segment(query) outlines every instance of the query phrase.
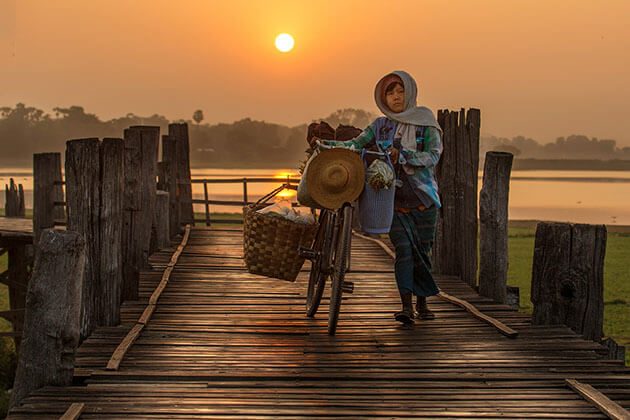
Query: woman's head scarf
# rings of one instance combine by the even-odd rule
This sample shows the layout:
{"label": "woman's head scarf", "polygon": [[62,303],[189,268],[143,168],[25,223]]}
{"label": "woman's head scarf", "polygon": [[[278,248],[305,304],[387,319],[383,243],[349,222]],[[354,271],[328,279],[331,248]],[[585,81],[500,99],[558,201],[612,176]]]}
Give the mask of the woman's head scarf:
{"label": "woman's head scarf", "polygon": [[[417,106],[417,86],[415,80],[407,72],[401,71],[394,71],[380,79],[375,88],[374,94],[376,103],[380,110],[390,119],[398,122],[396,130],[395,137],[401,138],[401,145],[403,150],[416,150],[416,126],[429,126],[437,128],[440,132],[442,131],[433,113],[429,108],[422,106]],[[399,113],[393,112],[387,105],[385,100],[386,94],[385,90],[395,81],[402,82],[404,89],[404,110]],[[415,168],[407,164],[403,164],[404,171],[408,174],[414,174]]]}
{"label": "woman's head scarf", "polygon": [[[376,85],[374,93],[376,104],[383,114],[389,118],[400,123],[416,125],[417,126],[431,126],[441,130],[441,129],[433,113],[429,108],[422,106],[417,106],[417,86],[413,77],[406,72],[398,70],[388,74],[381,78]],[[404,88],[404,110],[399,113],[395,113],[386,105],[385,98],[385,90],[391,83],[396,81],[401,81]]]}

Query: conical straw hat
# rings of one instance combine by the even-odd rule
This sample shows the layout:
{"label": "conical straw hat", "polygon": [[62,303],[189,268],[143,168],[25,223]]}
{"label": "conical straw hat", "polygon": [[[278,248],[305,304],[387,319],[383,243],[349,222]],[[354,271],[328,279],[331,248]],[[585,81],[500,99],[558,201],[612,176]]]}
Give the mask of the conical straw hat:
{"label": "conical straw hat", "polygon": [[337,148],[321,151],[309,164],[306,174],[306,182],[310,197],[325,208],[332,209],[340,208],[346,202],[352,202],[360,196],[365,184],[365,169],[361,159],[357,153],[346,149]]}

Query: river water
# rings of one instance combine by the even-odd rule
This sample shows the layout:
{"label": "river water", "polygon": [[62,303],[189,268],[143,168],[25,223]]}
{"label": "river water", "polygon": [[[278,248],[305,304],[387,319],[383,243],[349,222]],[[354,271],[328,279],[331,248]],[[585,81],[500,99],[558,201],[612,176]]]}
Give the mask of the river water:
{"label": "river water", "polygon": [[[545,220],[566,221],[580,223],[595,223],[623,225],[630,225],[630,171],[515,171],[512,174],[510,186],[509,217],[514,220]],[[284,178],[289,174],[297,176],[296,170],[257,169],[192,169],[192,178],[215,178],[228,179],[262,177],[273,177]],[[24,184],[26,208],[32,208],[32,175],[28,169],[12,168],[0,168],[0,185],[8,184],[10,176],[18,183]],[[209,184],[209,198],[213,200],[243,201],[243,191],[242,182],[232,184]],[[278,186],[281,181],[277,183],[248,183],[248,199],[254,200]],[[213,206],[209,207],[211,212],[241,212],[241,206]],[[196,198],[203,198],[204,194],[202,184],[193,184],[193,193]],[[196,205],[195,211],[204,212],[204,205]],[[5,195],[0,193],[0,205],[4,206]],[[481,172],[478,186],[481,188]]]}

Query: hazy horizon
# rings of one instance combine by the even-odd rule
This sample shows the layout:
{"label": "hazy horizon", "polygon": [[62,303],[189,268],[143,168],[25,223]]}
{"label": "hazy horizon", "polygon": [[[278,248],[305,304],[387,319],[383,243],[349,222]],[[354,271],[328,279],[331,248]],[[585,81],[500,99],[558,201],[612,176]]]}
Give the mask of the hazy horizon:
{"label": "hazy horizon", "polygon": [[[615,140],[622,146],[630,146],[630,136],[623,123],[630,108],[630,55],[629,2],[623,0],[530,2],[521,0],[451,1],[402,1],[387,3],[372,0],[331,2],[248,1],[214,2],[193,0],[176,4],[162,0],[112,1],[64,1],[0,0],[0,106],[14,106],[18,101],[49,111],[56,106],[80,105],[106,120],[127,112],[144,115],[160,114],[170,119],[190,119],[195,109],[203,109],[206,123],[229,122],[249,118],[294,126],[342,108],[361,108],[375,113],[372,88],[381,75],[395,69],[408,70],[419,84],[419,103],[434,109],[481,108],[483,134],[510,137],[524,134],[545,143],[572,133]],[[294,51],[284,54],[274,49],[273,38],[282,31],[293,35],[296,43]]]}

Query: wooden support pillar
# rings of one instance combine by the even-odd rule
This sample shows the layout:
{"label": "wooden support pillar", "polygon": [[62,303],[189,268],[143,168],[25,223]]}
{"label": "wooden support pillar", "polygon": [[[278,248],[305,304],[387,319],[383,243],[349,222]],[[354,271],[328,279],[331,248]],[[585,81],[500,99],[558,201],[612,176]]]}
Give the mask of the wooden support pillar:
{"label": "wooden support pillar", "polygon": [[30,270],[32,266],[33,258],[33,246],[25,244],[16,244],[8,248],[8,268],[7,272],[9,283],[9,305],[13,316],[11,320],[13,332],[18,334],[14,338],[16,349],[19,352],[21,341],[19,334],[23,334],[24,328],[24,309],[26,305],[26,293],[30,277]]}
{"label": "wooden support pillar", "polygon": [[18,217],[24,218],[26,213],[25,212],[25,205],[24,192],[23,185],[19,183],[18,190],[18,203],[19,201],[17,216]]}
{"label": "wooden support pillar", "polygon": [[625,346],[619,345],[613,338],[607,337],[601,341],[601,344],[608,348],[608,358],[614,360],[625,361]]}
{"label": "wooden support pillar", "polygon": [[99,268],[100,264],[100,231],[99,227],[100,207],[100,158],[99,153],[100,143],[98,138],[70,140],[66,144],[65,167],[68,222],[67,229],[79,233],[84,238],[86,246],[85,253],[86,260],[82,294],[81,317],[80,331],[82,340],[89,336],[97,324],[97,312],[99,296],[97,292],[100,288]]}
{"label": "wooden support pillar", "polygon": [[178,177],[177,173],[178,151],[175,139],[167,135],[162,135],[162,160],[165,165],[166,179],[166,187],[163,189],[169,193],[169,236],[172,240],[179,233],[181,229],[180,214],[181,205],[179,199]]}
{"label": "wooden support pillar", "polygon": [[462,110],[459,112],[444,110],[438,111],[438,121],[443,130],[443,152],[436,171],[442,205],[437,227],[433,261],[437,273],[460,276],[462,280],[471,285],[476,286],[477,260],[477,196],[479,153],[480,111],[476,109]]}
{"label": "wooden support pillar", "polygon": [[177,174],[178,178],[177,182],[180,193],[179,195],[180,201],[180,224],[194,224],[194,218],[192,198],[192,187],[191,180],[188,126],[186,123],[169,124],[169,135],[175,142],[177,149]]}
{"label": "wooden support pillar", "polygon": [[483,178],[483,184],[480,194],[479,210],[480,232],[480,259],[479,282],[479,293],[501,303],[507,303],[508,242],[508,205],[510,176],[513,159],[513,155],[509,153],[492,151],[486,153]]}
{"label": "wooden support pillar", "polygon": [[59,215],[59,211],[55,209],[55,201],[62,201],[62,197],[58,196],[61,189],[61,185],[56,185],[55,181],[61,181],[61,157],[60,153],[43,153],[39,154],[34,154],[33,167],[34,188],[33,195],[33,241],[36,246],[41,230],[54,227],[55,217]]}
{"label": "wooden support pillar", "polygon": [[166,191],[168,187],[168,162],[161,161],[157,163],[157,173],[158,175],[157,190],[161,190]]}
{"label": "wooden support pillar", "polygon": [[10,178],[9,186],[5,184],[5,217],[18,217],[25,218],[24,192],[22,184],[16,185],[13,178]]}
{"label": "wooden support pillar", "polygon": [[139,271],[148,267],[148,259],[150,252],[151,236],[156,198],[157,161],[159,141],[159,127],[139,126],[133,126],[124,131],[125,146],[124,169],[124,197],[123,202],[124,214],[123,237],[123,259],[124,263],[122,296],[123,300],[134,300],[138,299]]}
{"label": "wooden support pillar", "polygon": [[124,145],[122,139],[106,139],[101,143],[97,138],[68,141],[66,155],[66,181],[68,220],[68,229],[80,233],[86,241],[86,258],[87,262],[82,295],[81,330],[81,338],[85,339],[97,326],[112,326],[118,324],[121,299],[122,271],[122,221],[123,165]]}
{"label": "wooden support pillar", "polygon": [[595,225],[560,223],[540,223],[537,225],[533,263],[531,300],[533,304],[533,314],[532,323],[537,325],[558,324],[565,324],[587,339],[599,341],[602,336],[604,307],[603,296],[603,269],[607,234],[605,225]]}
{"label": "wooden support pillar", "polygon": [[79,341],[80,312],[82,284],[85,262],[85,242],[79,233],[67,231],[56,231],[50,229],[42,231],[36,256],[32,279],[29,284],[26,306],[25,327],[11,399],[11,406],[15,406],[29,393],[44,386],[63,386],[72,384],[75,351]]}
{"label": "wooden support pillar", "polygon": [[169,192],[157,190],[156,205],[154,210],[155,244],[155,249],[158,250],[166,248],[170,245],[169,228]]}
{"label": "wooden support pillar", "polygon": [[[24,311],[26,299],[26,292],[30,276],[30,270],[32,266],[33,258],[33,246],[29,244],[16,241],[6,244],[8,261],[8,270],[1,275],[6,276],[6,283],[8,287],[10,312],[5,312],[4,317],[11,322],[14,335],[14,341],[17,353],[19,351],[23,329],[24,317]],[[5,185],[6,200],[5,203],[5,217],[25,217],[24,198],[24,193],[22,184],[16,185],[12,177],[9,186]]]}
{"label": "wooden support pillar", "polygon": [[206,226],[211,226],[210,216],[209,199],[208,186],[206,181],[204,179],[203,186],[204,192],[204,196],[205,204],[204,202],[205,214],[205,222]]}
{"label": "wooden support pillar", "polygon": [[100,294],[97,326],[114,326],[120,324],[120,313],[123,277],[123,256],[122,252],[123,224],[124,155],[124,143],[123,139],[105,138],[100,145],[101,174],[100,221],[99,227],[100,245]]}

